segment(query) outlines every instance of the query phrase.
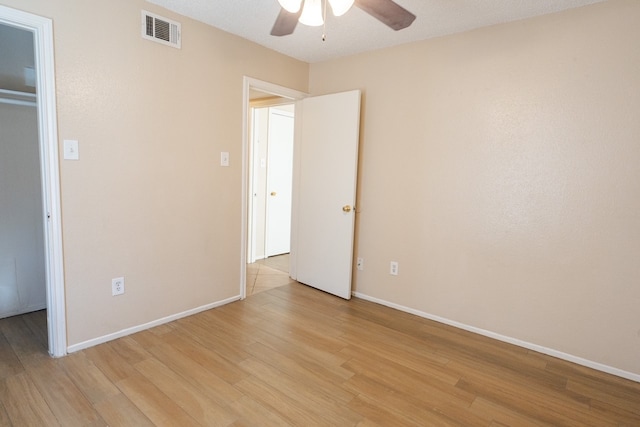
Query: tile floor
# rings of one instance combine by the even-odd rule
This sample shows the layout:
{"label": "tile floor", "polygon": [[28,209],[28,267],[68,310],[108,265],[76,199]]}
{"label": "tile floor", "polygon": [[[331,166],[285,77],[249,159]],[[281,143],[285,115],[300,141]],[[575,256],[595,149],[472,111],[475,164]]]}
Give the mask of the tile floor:
{"label": "tile floor", "polygon": [[255,263],[247,265],[247,296],[288,284],[294,282],[288,275],[289,265],[289,253],[260,260]]}

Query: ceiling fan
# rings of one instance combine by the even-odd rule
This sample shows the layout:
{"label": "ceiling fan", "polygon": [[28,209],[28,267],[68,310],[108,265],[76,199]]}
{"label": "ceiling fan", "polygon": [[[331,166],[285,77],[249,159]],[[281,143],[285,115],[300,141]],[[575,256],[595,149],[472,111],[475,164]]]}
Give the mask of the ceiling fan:
{"label": "ceiling fan", "polygon": [[[323,25],[326,12],[327,0],[277,0],[282,7],[271,31],[272,36],[283,36],[292,34],[298,22],[306,25],[315,26]],[[340,16],[347,12],[353,4],[396,31],[403,29],[411,25],[416,16],[391,0],[328,0],[334,15]],[[322,4],[324,2],[324,12]]]}

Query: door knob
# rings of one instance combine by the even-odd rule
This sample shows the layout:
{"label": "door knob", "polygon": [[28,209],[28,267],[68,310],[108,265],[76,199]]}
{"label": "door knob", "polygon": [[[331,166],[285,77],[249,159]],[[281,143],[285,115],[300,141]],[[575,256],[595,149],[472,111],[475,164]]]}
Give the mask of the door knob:
{"label": "door knob", "polygon": [[346,206],[343,206],[342,210],[347,213],[351,211],[352,209],[353,208],[349,205],[344,205]]}
{"label": "door knob", "polygon": [[272,196],[276,196],[276,192],[274,191],[275,192],[271,192],[270,195]]}

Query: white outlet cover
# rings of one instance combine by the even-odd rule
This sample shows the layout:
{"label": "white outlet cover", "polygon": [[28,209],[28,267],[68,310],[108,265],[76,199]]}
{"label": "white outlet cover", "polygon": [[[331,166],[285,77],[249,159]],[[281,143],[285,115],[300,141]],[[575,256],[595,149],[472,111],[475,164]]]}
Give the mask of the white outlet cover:
{"label": "white outlet cover", "polygon": [[398,262],[392,261],[390,264],[390,274],[395,276],[398,275],[399,266]]}
{"label": "white outlet cover", "polygon": [[113,278],[112,281],[112,296],[116,296],[119,295],[124,294],[125,290],[125,281],[124,277],[121,277],[117,278]]}

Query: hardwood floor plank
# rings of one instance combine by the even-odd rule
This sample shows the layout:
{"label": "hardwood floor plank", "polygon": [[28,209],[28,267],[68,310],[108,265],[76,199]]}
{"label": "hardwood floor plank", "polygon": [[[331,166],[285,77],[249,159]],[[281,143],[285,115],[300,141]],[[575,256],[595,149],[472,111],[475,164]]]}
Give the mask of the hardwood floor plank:
{"label": "hardwood floor plank", "polygon": [[24,367],[8,341],[0,330],[0,380],[19,373],[24,372]]}
{"label": "hardwood floor plank", "polygon": [[130,337],[134,340],[143,348],[148,350],[150,348],[163,343],[164,339],[163,338],[164,334],[160,335],[153,332],[154,329],[141,331],[131,335]]}
{"label": "hardwood floor plank", "polygon": [[249,376],[234,385],[245,394],[261,404],[294,426],[319,426],[334,427],[337,425],[311,411],[292,396],[277,389],[253,376]]}
{"label": "hardwood floor plank", "polygon": [[110,380],[87,358],[86,354],[81,352],[69,355],[59,360],[59,364],[67,375],[81,392],[86,396],[91,403],[95,404],[121,393]]}
{"label": "hardwood floor plank", "polygon": [[460,376],[444,369],[445,365],[439,362],[434,361],[429,355],[420,355],[420,346],[416,345],[413,350],[409,352],[399,348],[393,344],[387,345],[383,342],[379,342],[367,340],[363,340],[354,336],[348,341],[352,343],[339,353],[345,356],[354,357],[363,354],[367,354],[374,355],[376,359],[382,363],[386,360],[392,361],[401,365],[405,368],[436,378],[443,382],[453,385],[459,380]]}
{"label": "hardwood floor plank", "polygon": [[553,373],[562,375],[587,384],[598,384],[602,389],[617,390],[616,394],[621,392],[636,396],[640,393],[640,382],[636,382],[609,374],[584,366],[579,365],[555,358],[555,357],[540,354],[539,356],[547,360],[547,365],[546,370]]}
{"label": "hardwood floor plank", "polygon": [[509,384],[515,387],[525,388],[543,393],[552,393],[556,399],[561,399],[579,405],[583,409],[588,407],[589,403],[589,399],[584,396],[567,389],[566,386],[567,379],[565,377],[551,378],[548,373],[543,370],[539,375],[527,369],[523,369],[520,373],[511,367],[502,365],[498,362],[494,363],[490,363],[475,361],[464,356],[457,360],[453,360],[447,364],[445,370],[454,374],[460,378],[464,377],[469,378],[477,378],[481,381],[487,380],[492,381],[497,378],[501,381]]}
{"label": "hardwood floor plank", "polygon": [[[277,307],[279,312],[301,313],[305,316],[299,320],[309,319],[313,321],[322,320],[330,321],[332,325],[337,325],[341,322],[340,315],[345,304],[349,304],[347,300],[333,301],[335,297],[320,291],[312,288],[304,289],[304,285],[295,284],[288,287],[281,287],[273,290],[273,294],[280,297],[273,300],[269,305]],[[306,297],[301,298],[302,294]]]}
{"label": "hardwood floor plank", "polygon": [[290,423],[273,411],[268,409],[249,396],[243,396],[242,398],[230,404],[229,407],[235,411],[241,418],[232,426],[241,425],[263,427],[277,427],[294,426]]}
{"label": "hardwood floor plank", "polygon": [[598,400],[592,400],[591,402],[590,413],[600,419],[610,420],[615,422],[622,426],[640,426],[639,417],[637,413],[637,408],[630,410],[606,402],[602,402]]}
{"label": "hardwood floor plank", "polygon": [[145,427],[152,427],[155,425],[124,395],[120,393],[95,404],[95,408],[101,416],[110,427],[124,427],[128,426]]}
{"label": "hardwood floor plank", "polygon": [[[230,384],[234,384],[248,375],[236,364],[230,361],[218,353],[207,347],[203,346],[198,342],[193,340],[188,334],[173,333],[167,336],[165,345],[171,346],[188,357],[193,362],[203,367],[218,377]],[[157,353],[156,349],[165,346],[158,346],[152,350]]]}
{"label": "hardwood floor plank", "polygon": [[324,336],[309,328],[309,327],[300,327],[294,319],[284,320],[272,317],[269,317],[255,327],[275,336],[282,337],[304,344],[311,348],[332,353],[336,353],[346,346],[347,342],[343,339]]}
{"label": "hardwood floor plank", "polygon": [[0,399],[0,426],[3,427],[12,427],[12,424],[9,417],[4,405]]}
{"label": "hardwood floor plank", "polygon": [[125,361],[128,365],[133,365],[149,358],[152,357],[146,349],[130,336],[128,336],[108,342],[105,345],[112,348],[114,352],[118,354],[120,359]]}
{"label": "hardwood floor plank", "polygon": [[242,367],[254,377],[270,385],[299,403],[301,406],[336,425],[354,425],[363,418],[344,406],[344,395],[337,396],[333,394],[335,386],[324,388],[325,384],[314,381],[305,381],[299,377],[294,377],[254,358],[249,358],[241,363]]}
{"label": "hardwood floor plank", "polygon": [[640,393],[630,387],[620,386],[612,386],[608,384],[603,384],[602,381],[594,381],[583,377],[578,379],[569,379],[567,385],[567,389],[583,396],[591,400],[596,400],[611,405],[640,416]]}
{"label": "hardwood floor plank", "polygon": [[[269,355],[272,360],[271,364],[275,366],[279,363],[290,363],[294,364],[318,377],[335,384],[340,384],[352,376],[352,372],[342,367],[342,364],[349,359],[339,354],[335,354],[317,350],[303,345],[297,345],[293,343],[268,334],[267,334],[257,343],[248,348],[252,355],[256,356],[255,352],[257,347],[265,347],[264,353],[260,354],[264,361]],[[273,360],[279,356],[286,360],[279,361]]]}
{"label": "hardwood floor plank", "polygon": [[370,378],[390,388],[432,404],[443,400],[447,401],[455,399],[464,403],[467,408],[477,395],[459,388],[454,384],[440,381],[436,378],[421,374],[391,361],[383,359],[371,354],[362,354],[344,363],[344,367],[351,370],[356,374]]}
{"label": "hardwood floor plank", "polygon": [[163,393],[153,384],[141,374],[139,373],[115,383],[122,392],[154,425],[171,427],[176,426],[196,426],[200,425],[197,421],[190,416],[177,404],[173,400]]}
{"label": "hardwood floor plank", "polygon": [[[508,383],[500,379],[493,380],[486,378],[479,380],[477,374],[474,379],[465,378],[459,382],[458,387],[496,404],[510,409],[531,419],[554,425],[608,426],[615,426],[616,424],[613,420],[599,419],[585,406],[568,400],[550,390],[546,393],[536,392],[524,387]],[[522,396],[527,396],[523,400]]]}
{"label": "hardwood floor plank", "polygon": [[247,358],[248,354],[242,349],[242,345],[227,335],[225,338],[220,338],[220,334],[213,331],[200,321],[196,321],[193,319],[186,319],[178,320],[180,332],[186,334],[192,340],[196,342],[200,345],[212,351],[217,353],[232,363],[239,363]]}
{"label": "hardwood floor plank", "polygon": [[41,394],[27,373],[20,373],[0,382],[0,398],[9,418],[14,426],[60,426],[60,424]]}
{"label": "hardwood floor plank", "polygon": [[203,426],[227,426],[237,419],[235,415],[219,405],[203,396],[198,389],[189,382],[157,360],[153,359],[148,359],[138,363],[134,366],[141,374],[193,418]]}
{"label": "hardwood floor plank", "polygon": [[343,327],[343,338],[352,343],[357,340],[359,346],[365,345],[369,348],[373,348],[377,351],[382,350],[386,350],[388,354],[401,353],[404,355],[402,360],[406,360],[406,355],[413,358],[416,365],[421,365],[424,363],[431,365],[443,366],[450,360],[437,352],[430,341],[417,339],[405,333],[400,333],[385,326],[380,325],[361,319],[349,319],[348,324]]}
{"label": "hardwood floor plank", "polygon": [[243,326],[237,327],[231,322],[226,321],[219,313],[215,313],[210,310],[202,313],[202,315],[197,317],[193,316],[184,319],[178,324],[182,325],[186,324],[197,327],[198,337],[203,329],[207,337],[213,341],[233,343],[237,350],[242,353],[240,359],[245,356],[242,352],[242,347],[255,341],[251,335],[251,330]]}
{"label": "hardwood floor plank", "polygon": [[[172,346],[166,345],[162,345],[150,349],[156,359],[175,372],[197,389],[204,396],[214,402],[222,406],[231,404],[238,400],[242,397],[242,393],[238,391],[230,384],[215,374],[215,373],[196,362],[188,356]],[[241,378],[247,376],[242,374]]]}
{"label": "hardwood floor plank", "polygon": [[356,375],[345,384],[346,387],[371,401],[377,402],[378,406],[385,408],[391,408],[402,413],[403,417],[414,422],[424,419],[438,418],[439,422],[458,424],[469,427],[474,426],[487,426],[491,418],[473,412],[466,401],[447,395],[441,396],[437,393],[429,393],[417,396],[400,391],[397,387],[391,387],[372,378],[362,375]]}
{"label": "hardwood floor plank", "polygon": [[84,395],[76,386],[67,375],[60,365],[60,361],[55,359],[49,359],[37,365],[28,368],[27,373],[40,392],[43,397],[60,423],[66,426],[76,426],[101,425],[101,418]]}
{"label": "hardwood floor plank", "polygon": [[267,364],[277,370],[290,377],[295,378],[298,382],[311,384],[329,395],[341,404],[349,402],[354,396],[354,394],[345,390],[342,386],[344,379],[340,378],[335,379],[328,376],[324,375],[325,371],[318,366],[309,365],[311,370],[294,360],[295,354],[291,354],[292,357],[285,353],[281,353],[270,348],[260,343],[255,343],[249,349],[255,359]]}
{"label": "hardwood floor plank", "polygon": [[83,352],[104,375],[111,381],[115,383],[136,374],[135,370],[109,343],[105,343],[85,350]]}
{"label": "hardwood floor plank", "polygon": [[538,427],[542,426],[551,427],[554,425],[538,420],[535,420],[528,417],[509,408],[504,407],[494,402],[489,401],[482,398],[476,398],[471,406],[471,410],[478,415],[489,418],[493,424],[490,425],[500,425],[524,427]]}
{"label": "hardwood floor plank", "polygon": [[[370,420],[378,425],[384,426],[405,427],[412,427],[430,425],[425,423],[426,420],[422,420],[417,423],[408,419],[394,409],[383,407],[376,401],[363,395],[359,395],[348,404],[348,407],[368,420]],[[450,426],[450,424],[439,424],[445,426]],[[434,425],[438,424],[430,424]]]}

